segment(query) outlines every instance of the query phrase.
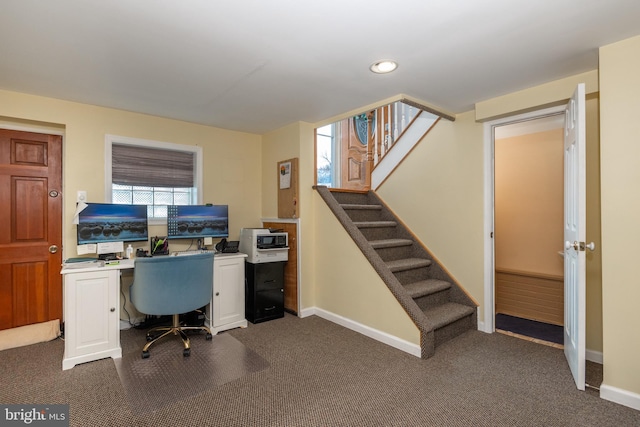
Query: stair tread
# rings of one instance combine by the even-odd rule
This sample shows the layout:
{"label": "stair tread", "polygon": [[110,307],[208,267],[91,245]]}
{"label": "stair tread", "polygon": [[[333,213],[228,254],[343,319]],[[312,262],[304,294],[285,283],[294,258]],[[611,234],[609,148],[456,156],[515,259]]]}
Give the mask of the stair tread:
{"label": "stair tread", "polygon": [[435,279],[428,279],[420,281],[411,283],[404,286],[412,298],[418,298],[436,293],[451,288],[451,283],[443,280]]}
{"label": "stair tread", "polygon": [[343,209],[364,210],[381,210],[382,206],[381,205],[359,204],[342,204],[340,205]]}
{"label": "stair tread", "polygon": [[384,239],[380,240],[373,240],[369,242],[374,249],[387,248],[406,246],[409,246],[413,244],[413,241],[409,239]]}
{"label": "stair tread", "polygon": [[425,310],[424,313],[433,324],[435,330],[440,328],[472,314],[475,310],[473,307],[451,302]]}
{"label": "stair tread", "polygon": [[422,258],[405,258],[386,262],[387,267],[393,272],[405,271],[406,270],[425,267],[430,266],[432,262],[430,260]]}
{"label": "stair tread", "polygon": [[364,228],[385,227],[393,227],[397,226],[397,222],[393,221],[365,221],[361,222],[354,222],[354,225],[359,228]]}

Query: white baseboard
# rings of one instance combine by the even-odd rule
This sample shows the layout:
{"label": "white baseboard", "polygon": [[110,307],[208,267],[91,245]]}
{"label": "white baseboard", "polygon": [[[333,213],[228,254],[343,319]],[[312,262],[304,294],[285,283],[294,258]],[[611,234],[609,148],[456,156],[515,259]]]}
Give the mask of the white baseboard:
{"label": "white baseboard", "polygon": [[487,330],[485,326],[485,322],[478,320],[477,330],[482,332],[489,333],[493,333],[493,331]]}
{"label": "white baseboard", "polygon": [[384,332],[375,329],[331,312],[315,307],[301,310],[300,315],[302,318],[314,315],[330,321],[337,324],[388,345],[417,357],[421,357],[421,349],[419,345],[401,339]]}
{"label": "white baseboard", "polygon": [[596,351],[587,349],[586,350],[585,356],[586,360],[600,364],[603,364],[603,354],[604,353]]}
{"label": "white baseboard", "polygon": [[313,308],[306,308],[299,311],[299,317],[302,318],[308,317],[316,314],[316,310],[315,307],[311,307]]}
{"label": "white baseboard", "polygon": [[12,328],[6,329],[0,331],[0,350],[20,347],[43,342],[50,341],[60,336],[60,321],[57,319],[54,320]]}
{"label": "white baseboard", "polygon": [[631,408],[636,410],[640,410],[640,394],[638,394],[604,384],[600,385],[600,398],[614,402]]}

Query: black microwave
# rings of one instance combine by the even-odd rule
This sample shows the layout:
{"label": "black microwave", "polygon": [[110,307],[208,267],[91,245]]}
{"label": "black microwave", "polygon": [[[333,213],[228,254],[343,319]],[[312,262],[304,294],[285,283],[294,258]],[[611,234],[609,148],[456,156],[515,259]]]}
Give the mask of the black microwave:
{"label": "black microwave", "polygon": [[257,238],[256,245],[258,249],[264,249],[283,248],[287,247],[287,233],[272,233],[267,235],[258,235]]}

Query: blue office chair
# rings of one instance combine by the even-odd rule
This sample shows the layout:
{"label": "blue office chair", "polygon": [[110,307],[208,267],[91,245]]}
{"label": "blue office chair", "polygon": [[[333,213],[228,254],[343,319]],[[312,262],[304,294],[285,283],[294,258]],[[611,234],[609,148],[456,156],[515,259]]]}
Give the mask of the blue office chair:
{"label": "blue office chair", "polygon": [[[205,326],[181,326],[179,315],[198,309],[210,303],[213,285],[213,253],[199,253],[186,256],[166,256],[135,259],[134,280],[130,288],[130,298],[137,310],[148,315],[173,315],[172,327],[159,327],[149,330],[147,334],[147,342],[142,351],[142,358],[149,358],[149,347],[169,334],[180,335],[184,346],[183,353],[185,357],[190,355],[190,341],[184,330],[204,330],[206,334],[206,340],[212,340],[211,330]],[[154,337],[157,332],[161,334]]]}

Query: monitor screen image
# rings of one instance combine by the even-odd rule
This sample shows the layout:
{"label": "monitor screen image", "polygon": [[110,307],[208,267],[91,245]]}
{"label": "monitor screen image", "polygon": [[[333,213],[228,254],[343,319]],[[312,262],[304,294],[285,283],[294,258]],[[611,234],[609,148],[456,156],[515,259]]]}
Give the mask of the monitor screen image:
{"label": "monitor screen image", "polygon": [[147,205],[133,205],[98,203],[88,203],[86,208],[79,212],[77,231],[77,244],[84,244],[99,243],[121,241],[140,241],[148,239],[148,230]]}
{"label": "monitor screen image", "polygon": [[168,206],[167,217],[167,234],[168,238],[179,238],[228,237],[229,233],[228,214],[228,205],[174,205]]}

